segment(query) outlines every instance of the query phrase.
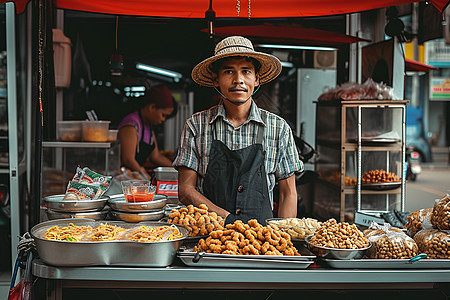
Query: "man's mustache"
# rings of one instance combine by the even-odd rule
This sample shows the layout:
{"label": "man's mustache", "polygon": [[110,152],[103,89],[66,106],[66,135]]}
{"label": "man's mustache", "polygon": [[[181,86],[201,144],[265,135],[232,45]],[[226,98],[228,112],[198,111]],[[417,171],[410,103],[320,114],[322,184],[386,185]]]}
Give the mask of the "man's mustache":
{"label": "man's mustache", "polygon": [[241,90],[247,92],[248,92],[248,88],[244,87],[246,86],[235,85],[237,86],[231,87],[227,90],[230,91],[237,90]]}

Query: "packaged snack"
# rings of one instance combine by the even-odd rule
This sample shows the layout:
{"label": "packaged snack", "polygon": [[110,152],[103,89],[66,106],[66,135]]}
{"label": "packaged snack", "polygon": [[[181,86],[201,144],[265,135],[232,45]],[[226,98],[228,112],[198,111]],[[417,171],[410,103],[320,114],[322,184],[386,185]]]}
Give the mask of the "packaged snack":
{"label": "packaged snack", "polygon": [[433,226],[435,228],[442,230],[450,230],[450,196],[446,194],[446,196],[439,200],[436,200],[430,219]]}
{"label": "packaged snack", "polygon": [[391,225],[386,223],[382,226],[372,222],[369,228],[363,232],[365,237],[372,243],[372,247],[366,252],[368,257],[378,259],[409,259],[419,254],[419,249],[415,241],[400,229],[391,227]]}
{"label": "packaged snack", "polygon": [[418,232],[423,229],[423,224],[425,219],[429,220],[432,210],[432,208],[425,208],[427,209],[422,209],[414,212],[410,214],[407,218],[408,218],[408,223],[404,225],[404,229],[405,227],[409,236],[412,237]]}
{"label": "packaged snack", "polygon": [[85,180],[89,182],[87,183],[97,183],[101,185],[107,187],[105,188],[109,187],[110,183],[112,179],[112,176],[106,176],[95,172],[91,170],[87,167],[85,167],[84,169],[83,167],[84,175],[81,177],[80,182],[82,183],[86,183],[82,181]]}
{"label": "packaged snack", "polygon": [[[75,174],[68,186],[64,200],[82,200],[97,199],[103,195],[108,189],[112,180],[112,176],[107,176],[97,173],[93,171],[87,167],[82,168],[78,166],[76,170]],[[79,188],[85,189],[95,189],[94,198],[85,199],[85,197],[76,193]],[[86,193],[82,192],[82,194],[88,195],[90,192],[90,190]],[[75,183],[80,183],[81,185],[75,185]],[[71,189],[69,192],[69,187]]]}
{"label": "packaged snack", "polygon": [[414,238],[418,246],[420,251],[427,254],[427,258],[432,259],[446,259],[450,258],[450,234],[446,232],[435,229],[426,229],[422,230],[415,235]]}
{"label": "packaged snack", "polygon": [[100,188],[100,185],[92,184],[84,184],[74,181],[70,181],[67,188],[64,198],[64,200],[86,200],[97,199],[100,195],[102,192]]}

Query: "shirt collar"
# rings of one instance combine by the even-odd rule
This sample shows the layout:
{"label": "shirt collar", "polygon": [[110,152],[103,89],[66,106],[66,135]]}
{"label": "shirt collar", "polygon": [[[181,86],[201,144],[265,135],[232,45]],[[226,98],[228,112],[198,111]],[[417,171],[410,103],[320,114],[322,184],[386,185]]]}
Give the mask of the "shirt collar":
{"label": "shirt collar", "polygon": [[[252,101],[249,118],[241,125],[244,125],[252,121],[262,124],[263,126],[267,126],[266,125],[262,119],[260,113],[260,111],[253,99],[250,101]],[[216,121],[217,117],[222,117],[223,120],[227,120],[226,117],[226,113],[225,108],[222,101],[221,101],[216,107],[211,117],[210,124],[211,124]]]}

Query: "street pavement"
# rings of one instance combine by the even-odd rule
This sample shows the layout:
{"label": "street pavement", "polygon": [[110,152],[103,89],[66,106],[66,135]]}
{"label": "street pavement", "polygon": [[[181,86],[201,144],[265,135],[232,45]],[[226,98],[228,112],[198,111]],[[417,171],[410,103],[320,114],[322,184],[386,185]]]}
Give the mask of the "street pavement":
{"label": "street pavement", "polygon": [[416,181],[407,181],[406,185],[405,208],[406,211],[411,212],[424,208],[429,208],[434,206],[435,199],[440,199],[445,196],[446,193],[450,194],[450,166],[447,161],[447,157],[448,153],[446,148],[433,148],[433,162],[429,163],[422,163],[422,173],[418,175]]}

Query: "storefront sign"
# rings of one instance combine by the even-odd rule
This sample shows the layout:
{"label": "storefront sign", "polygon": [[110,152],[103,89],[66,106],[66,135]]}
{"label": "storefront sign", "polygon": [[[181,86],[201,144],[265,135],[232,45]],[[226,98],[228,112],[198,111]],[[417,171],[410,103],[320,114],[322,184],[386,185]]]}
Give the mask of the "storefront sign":
{"label": "storefront sign", "polygon": [[430,82],[430,100],[438,100],[442,101],[443,100],[450,101],[450,78],[431,77]]}
{"label": "storefront sign", "polygon": [[439,39],[435,40],[426,42],[426,60],[427,64],[440,68],[450,68],[450,46],[446,44],[444,39]]}

